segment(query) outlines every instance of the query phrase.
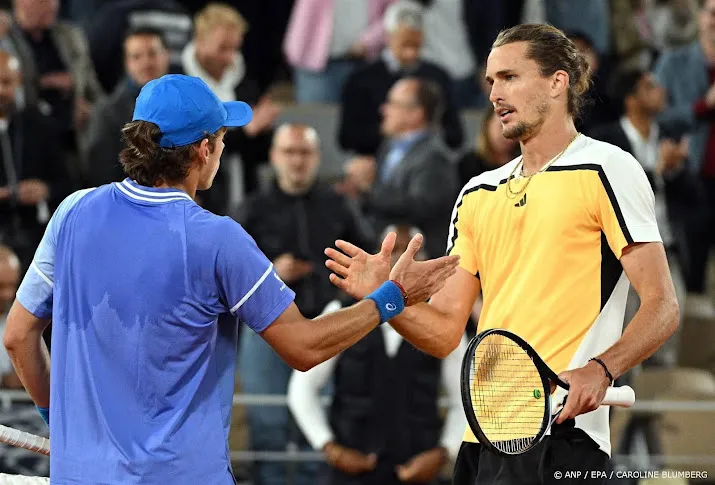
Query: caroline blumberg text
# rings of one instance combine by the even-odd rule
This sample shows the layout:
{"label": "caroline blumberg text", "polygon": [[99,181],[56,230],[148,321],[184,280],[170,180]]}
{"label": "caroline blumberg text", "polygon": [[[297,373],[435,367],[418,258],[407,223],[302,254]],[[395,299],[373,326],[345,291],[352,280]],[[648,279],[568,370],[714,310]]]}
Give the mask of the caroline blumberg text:
{"label": "caroline blumberg text", "polygon": [[590,471],[575,470],[571,471],[554,471],[554,479],[601,479],[605,478],[612,479],[671,479],[702,480],[707,479],[708,475],[707,471],[692,471],[670,470],[658,471],[634,470]]}

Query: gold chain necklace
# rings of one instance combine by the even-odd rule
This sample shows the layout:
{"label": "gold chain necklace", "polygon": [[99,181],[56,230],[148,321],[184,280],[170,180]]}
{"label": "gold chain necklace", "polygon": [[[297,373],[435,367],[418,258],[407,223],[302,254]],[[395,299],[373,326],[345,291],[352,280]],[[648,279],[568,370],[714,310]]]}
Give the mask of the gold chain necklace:
{"label": "gold chain necklace", "polygon": [[562,151],[553,158],[543,167],[539,170],[527,176],[520,176],[526,178],[526,182],[523,187],[518,192],[514,192],[511,187],[511,180],[515,178],[516,169],[521,167],[523,173],[523,155],[520,162],[516,164],[509,177],[508,177],[506,186],[508,199],[515,198],[524,193],[530,182],[533,176],[546,170],[562,156],[568,149],[571,145],[581,134],[577,132],[577,134]]}

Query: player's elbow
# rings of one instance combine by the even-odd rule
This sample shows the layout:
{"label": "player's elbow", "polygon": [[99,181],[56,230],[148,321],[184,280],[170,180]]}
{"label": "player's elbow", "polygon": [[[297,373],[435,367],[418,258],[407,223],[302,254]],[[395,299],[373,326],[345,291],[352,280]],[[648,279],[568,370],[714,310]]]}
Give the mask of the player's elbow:
{"label": "player's elbow", "polygon": [[28,331],[29,327],[19,320],[20,316],[16,310],[18,310],[13,306],[7,317],[6,322],[5,330],[3,338],[3,345],[10,355],[11,355],[18,349],[22,347],[25,342],[27,342],[30,335]]}
{"label": "player's elbow", "polygon": [[680,308],[676,296],[670,292],[663,292],[665,293],[654,295],[649,298],[642,299],[641,306],[647,308],[646,312],[653,316],[654,320],[659,323],[658,327],[660,340],[664,343],[676,332],[680,323]]}
{"label": "player's elbow", "polygon": [[292,367],[296,370],[302,372],[306,372],[310,370],[321,362],[316,358],[309,358],[305,357],[296,361]]}
{"label": "player's elbow", "polygon": [[461,341],[462,335],[457,333],[451,334],[443,334],[436,338],[431,338],[425,342],[421,342],[422,346],[416,342],[412,345],[414,345],[421,350],[431,356],[440,359],[444,359],[450,355],[459,345]]}
{"label": "player's elbow", "polygon": [[448,338],[442,340],[442,344],[438,347],[433,355],[434,356],[440,359],[444,359],[450,355],[459,345],[462,337],[460,333],[460,335],[449,336]]}
{"label": "player's elbow", "polygon": [[287,353],[282,356],[283,360],[292,368],[301,372],[305,372],[311,369],[320,363],[321,361],[317,353],[303,348],[301,349],[297,348]]}
{"label": "player's elbow", "polygon": [[12,353],[13,350],[17,347],[18,341],[17,337],[13,332],[6,330],[3,337],[3,344],[8,353]]}
{"label": "player's elbow", "polygon": [[674,334],[679,327],[681,318],[679,305],[676,296],[672,295],[664,299],[663,308],[664,319],[668,338]]}

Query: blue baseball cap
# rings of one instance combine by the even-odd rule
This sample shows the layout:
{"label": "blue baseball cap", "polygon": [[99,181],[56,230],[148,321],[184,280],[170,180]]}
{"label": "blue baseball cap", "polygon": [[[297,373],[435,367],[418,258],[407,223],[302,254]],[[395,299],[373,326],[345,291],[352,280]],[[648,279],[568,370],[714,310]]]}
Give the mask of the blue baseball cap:
{"label": "blue baseball cap", "polygon": [[137,98],[133,115],[133,121],[146,121],[156,124],[162,132],[160,146],[166,148],[178,147],[194,143],[224,127],[238,127],[247,125],[252,119],[252,109],[248,104],[240,101],[222,102],[201,78],[177,74],[169,74],[153,80],[143,86]]}

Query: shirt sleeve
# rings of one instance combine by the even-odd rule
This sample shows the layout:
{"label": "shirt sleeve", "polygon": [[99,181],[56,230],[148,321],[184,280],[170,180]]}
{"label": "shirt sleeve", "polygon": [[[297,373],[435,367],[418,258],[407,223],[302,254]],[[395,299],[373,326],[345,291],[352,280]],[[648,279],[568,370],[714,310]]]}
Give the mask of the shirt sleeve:
{"label": "shirt sleeve", "polygon": [[640,242],[662,242],[655,214],[655,198],[652,188],[642,167],[633,156],[625,152],[620,152],[611,156],[603,165],[603,170],[599,175],[601,182],[597,192],[597,219],[615,256],[620,259],[623,251],[628,245]]}
{"label": "shirt sleeve", "polygon": [[453,210],[449,230],[448,238],[447,255],[460,255],[460,266],[473,275],[478,276],[478,267],[475,248],[474,229],[474,219],[473,210],[475,194],[465,186],[461,192]]}
{"label": "shirt sleeve", "polygon": [[462,361],[468,345],[466,334],[464,334],[457,348],[444,359],[442,363],[441,377],[442,383],[448,403],[448,409],[442,431],[440,442],[441,446],[448,450],[452,459],[456,459],[461,445],[464,431],[468,425],[462,405],[460,378]]}
{"label": "shirt sleeve", "polygon": [[280,316],[294,300],[295,294],[280,278],[274,270],[273,265],[259,248],[253,239],[238,223],[229,219],[228,235],[223,235],[223,244],[218,253],[216,271],[221,298],[227,306],[227,310],[257,333],[262,332]]}
{"label": "shirt sleeve", "polygon": [[[288,385],[287,396],[287,404],[298,426],[314,450],[321,451],[328,442],[335,440],[325,408],[321,402],[320,393],[333,376],[337,364],[338,356],[335,356],[305,372],[293,371]],[[343,304],[338,300],[331,300],[323,310],[321,315],[329,314],[341,309]]]}
{"label": "shirt sleeve", "polygon": [[319,451],[329,442],[335,440],[326,411],[321,402],[320,393],[331,378],[335,370],[338,357],[336,356],[314,367],[306,372],[293,371],[289,383],[287,393],[288,406],[298,426],[314,450]]}
{"label": "shirt sleeve", "polygon": [[55,211],[48,224],[42,239],[36,251],[32,262],[25,275],[17,292],[17,300],[23,307],[35,316],[42,319],[50,318],[52,314],[55,257],[57,238],[62,224],[70,210],[88,193],[95,189],[91,188],[78,191],[65,198]]}

